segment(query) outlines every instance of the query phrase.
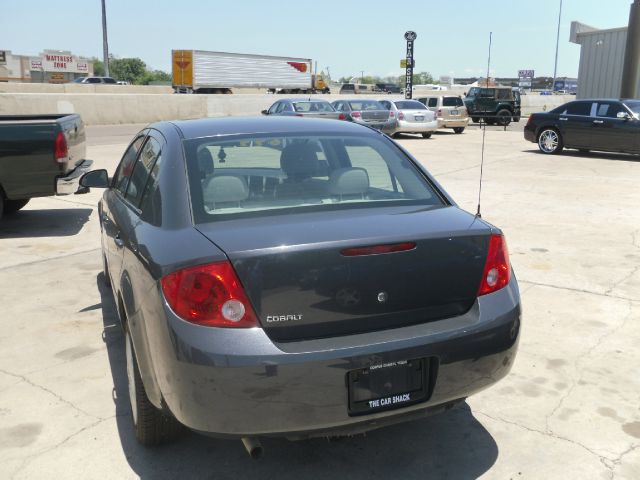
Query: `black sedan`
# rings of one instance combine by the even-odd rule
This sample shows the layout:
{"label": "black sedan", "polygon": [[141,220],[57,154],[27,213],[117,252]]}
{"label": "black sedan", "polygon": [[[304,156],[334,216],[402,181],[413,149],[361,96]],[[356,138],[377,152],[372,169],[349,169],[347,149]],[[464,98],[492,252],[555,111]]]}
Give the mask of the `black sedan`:
{"label": "black sedan", "polygon": [[567,103],[547,113],[535,113],[530,116],[524,130],[525,139],[538,144],[540,151],[546,154],[558,154],[565,148],[571,148],[586,152],[591,150],[640,154],[640,100],[627,100],[595,99],[593,100],[578,100]]}
{"label": "black sedan", "polygon": [[192,430],[222,437],[241,438],[251,454],[258,454],[260,436],[283,436],[291,439],[351,434],[445,410],[507,375],[517,352],[520,322],[520,299],[502,231],[474,215],[461,210],[419,162],[382,133],[353,123],[277,117],[208,119],[155,123],[136,135],[110,180],[105,170],[96,170],[82,177],[82,186],[107,188],[99,204],[105,279],[111,285],[125,336],[132,419],[138,441],[149,446],[170,439],[185,425]]}

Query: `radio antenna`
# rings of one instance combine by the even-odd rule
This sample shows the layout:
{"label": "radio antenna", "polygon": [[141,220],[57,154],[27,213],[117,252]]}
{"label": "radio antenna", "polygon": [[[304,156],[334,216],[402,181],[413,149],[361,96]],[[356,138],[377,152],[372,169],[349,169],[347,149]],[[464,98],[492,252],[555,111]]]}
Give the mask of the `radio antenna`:
{"label": "radio antenna", "polygon": [[[477,211],[476,216],[481,218],[481,198],[482,186],[483,172],[484,156],[485,148],[486,122],[486,118],[482,125],[482,140],[481,157],[480,174],[479,185],[478,200]],[[489,43],[488,58],[487,67],[486,84],[486,88],[490,87],[489,86],[490,66],[491,58],[492,32],[490,32],[489,37]]]}

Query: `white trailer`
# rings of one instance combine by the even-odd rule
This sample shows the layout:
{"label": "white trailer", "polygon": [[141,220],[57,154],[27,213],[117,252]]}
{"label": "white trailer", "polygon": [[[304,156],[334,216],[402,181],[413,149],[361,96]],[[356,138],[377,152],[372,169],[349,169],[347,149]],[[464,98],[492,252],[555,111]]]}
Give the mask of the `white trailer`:
{"label": "white trailer", "polygon": [[232,93],[233,88],[261,88],[290,93],[307,93],[313,91],[312,59],[217,52],[194,50],[172,50],[172,70],[173,88],[178,93]]}

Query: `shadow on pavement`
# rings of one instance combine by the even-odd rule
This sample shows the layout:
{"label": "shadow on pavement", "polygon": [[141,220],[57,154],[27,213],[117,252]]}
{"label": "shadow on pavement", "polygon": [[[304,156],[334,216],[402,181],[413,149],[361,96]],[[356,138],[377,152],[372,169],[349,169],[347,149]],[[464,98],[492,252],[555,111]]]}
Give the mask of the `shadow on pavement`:
{"label": "shadow on pavement", "polygon": [[90,208],[71,208],[67,209],[45,209],[39,210],[31,209],[21,210],[17,212],[3,216],[0,222],[0,238],[20,238],[43,237],[70,236],[77,234],[89,219],[93,210]]}
{"label": "shadow on pavement", "polygon": [[[621,153],[615,153],[587,151],[571,150],[563,150],[562,154],[552,155],[547,155],[550,157],[560,159],[563,157],[584,158],[590,158],[614,161],[636,162],[640,162],[640,156],[631,154]],[[538,148],[533,148],[522,151],[526,153],[534,153],[545,156],[548,154],[543,154]]]}
{"label": "shadow on pavement", "polygon": [[260,460],[250,460],[240,441],[215,439],[188,432],[176,443],[154,448],[141,447],[135,439],[130,416],[124,343],[111,290],[104,283],[104,278],[101,272],[96,279],[100,294],[104,325],[103,338],[106,345],[114,385],[113,396],[119,439],[125,456],[133,472],[142,479],[198,478],[203,479],[274,478],[281,480],[315,478],[347,478],[351,480],[383,478],[416,479],[434,478],[465,479],[477,478],[491,468],[498,456],[498,447],[490,434],[473,416],[468,406],[464,403],[446,413],[414,422],[388,427],[363,435],[335,440],[318,439],[294,442],[283,439],[263,439],[264,455]]}

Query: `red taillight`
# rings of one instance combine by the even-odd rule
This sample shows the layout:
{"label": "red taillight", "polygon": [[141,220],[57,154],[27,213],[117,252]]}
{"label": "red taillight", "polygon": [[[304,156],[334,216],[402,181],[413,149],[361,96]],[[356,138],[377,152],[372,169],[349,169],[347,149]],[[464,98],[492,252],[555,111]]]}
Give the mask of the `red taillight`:
{"label": "red taillight", "polygon": [[68,159],[68,148],[65,136],[62,132],[59,132],[55,139],[54,150],[54,155],[55,161],[59,163],[65,163]]}
{"label": "red taillight", "polygon": [[526,126],[530,126],[533,122],[533,117],[531,114],[528,118],[528,120]]}
{"label": "red taillight", "polygon": [[296,113],[295,116],[299,117],[303,117],[303,114],[301,113]]}
{"label": "red taillight", "polygon": [[406,251],[416,249],[416,243],[412,242],[403,242],[405,243],[380,245],[364,247],[349,248],[341,251],[341,254],[348,257],[353,256],[374,255]]}
{"label": "red taillight", "polygon": [[480,286],[478,292],[478,296],[489,294],[501,289],[509,283],[511,274],[511,269],[506,241],[503,235],[494,235],[490,237],[488,252]]}
{"label": "red taillight", "polygon": [[187,268],[171,273],[161,279],[161,284],[164,295],[169,305],[178,316],[189,322],[205,326],[246,328],[258,326],[257,317],[230,262],[226,261]]}
{"label": "red taillight", "polygon": [[338,119],[341,120],[346,120],[346,116],[342,113],[340,113]]}
{"label": "red taillight", "polygon": [[442,117],[442,110],[440,109],[438,109],[436,113],[437,117]]}
{"label": "red taillight", "polygon": [[399,112],[398,115],[398,119],[403,120],[405,117],[403,112]]}
{"label": "red taillight", "polygon": [[352,111],[351,114],[352,117],[356,118],[360,118],[361,116],[361,112],[357,111]]}
{"label": "red taillight", "polygon": [[395,113],[393,111],[389,111],[389,118],[393,118],[395,117]]}

